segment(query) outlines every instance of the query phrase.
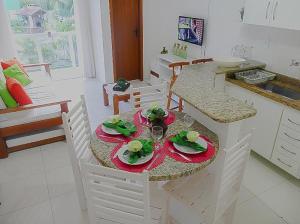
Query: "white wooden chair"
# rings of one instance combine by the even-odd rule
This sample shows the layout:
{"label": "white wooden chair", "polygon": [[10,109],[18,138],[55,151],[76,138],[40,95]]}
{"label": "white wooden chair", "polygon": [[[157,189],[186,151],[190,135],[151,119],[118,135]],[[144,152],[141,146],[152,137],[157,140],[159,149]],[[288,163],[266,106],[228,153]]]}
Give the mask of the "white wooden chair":
{"label": "white wooden chair", "polygon": [[138,110],[142,108],[148,108],[150,107],[152,103],[156,103],[163,108],[166,108],[167,98],[167,83],[165,82],[160,83],[162,84],[155,84],[151,86],[132,88],[130,90],[130,99],[132,104],[134,108]]}
{"label": "white wooden chair", "polygon": [[84,190],[84,186],[79,163],[79,160],[84,158],[92,162],[96,161],[93,156],[89,147],[89,143],[91,135],[91,130],[84,96],[81,96],[80,102],[75,105],[68,113],[63,113],[62,118],[63,116],[63,121],[66,138],[68,144],[69,154],[74,175],[76,187],[80,205],[82,210],[86,210],[86,200]]}
{"label": "white wooden chair", "polygon": [[240,188],[244,172],[249,156],[252,134],[249,134],[230,149],[220,150],[214,165],[188,178],[184,178],[174,181],[168,182],[163,188],[169,195],[169,216],[176,220],[178,223],[201,224],[199,223],[213,224],[221,220],[225,223],[232,224],[235,207],[239,196]]}
{"label": "white wooden chair", "polygon": [[148,173],[136,174],[92,164],[84,160],[80,161],[86,186],[85,186],[87,197],[88,211],[90,224],[94,224],[98,223],[105,224],[145,224],[160,223],[160,219],[155,219],[151,218],[149,187],[149,178]]}

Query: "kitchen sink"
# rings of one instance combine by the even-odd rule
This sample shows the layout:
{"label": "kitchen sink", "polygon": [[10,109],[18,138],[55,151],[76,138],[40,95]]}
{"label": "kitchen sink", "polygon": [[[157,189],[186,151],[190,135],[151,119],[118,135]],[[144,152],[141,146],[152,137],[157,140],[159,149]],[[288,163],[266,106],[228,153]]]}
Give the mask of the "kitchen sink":
{"label": "kitchen sink", "polygon": [[296,91],[295,90],[279,86],[270,82],[266,82],[268,83],[258,84],[256,86],[265,90],[273,93],[278,94],[284,97],[295,100],[300,100],[300,92]]}

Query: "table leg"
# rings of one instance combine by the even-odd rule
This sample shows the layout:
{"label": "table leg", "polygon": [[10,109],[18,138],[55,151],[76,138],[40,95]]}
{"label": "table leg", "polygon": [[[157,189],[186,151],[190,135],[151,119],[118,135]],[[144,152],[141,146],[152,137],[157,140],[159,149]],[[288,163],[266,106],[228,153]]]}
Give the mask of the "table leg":
{"label": "table leg", "polygon": [[179,112],[182,112],[183,110],[183,102],[182,98],[179,98]]}
{"label": "table leg", "polygon": [[1,137],[0,138],[0,159],[7,158],[8,156],[8,151],[5,139]]}
{"label": "table leg", "polygon": [[114,95],[113,98],[113,103],[114,115],[118,115],[119,113],[119,96],[118,95]]}
{"label": "table leg", "polygon": [[103,84],[103,94],[104,106],[108,106],[109,104],[109,98],[107,92],[105,88],[107,85],[108,84]]}
{"label": "table leg", "polygon": [[61,109],[61,113],[65,113],[63,112],[68,113],[69,112],[68,105],[67,103],[64,103],[60,105]]}

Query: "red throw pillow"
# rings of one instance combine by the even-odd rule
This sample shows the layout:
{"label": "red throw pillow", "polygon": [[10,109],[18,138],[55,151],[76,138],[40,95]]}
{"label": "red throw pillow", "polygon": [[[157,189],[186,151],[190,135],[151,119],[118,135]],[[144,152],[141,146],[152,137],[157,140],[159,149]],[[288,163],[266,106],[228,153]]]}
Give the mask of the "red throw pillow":
{"label": "red throw pillow", "polygon": [[10,67],[15,64],[17,64],[24,73],[28,76],[28,75],[25,69],[21,63],[16,59],[10,59],[12,60],[2,61],[1,64],[3,70],[4,70]]}
{"label": "red throw pillow", "polygon": [[27,94],[25,90],[20,82],[13,78],[7,78],[6,83],[8,91],[9,91],[12,96],[20,106],[28,105],[33,103],[31,99],[28,94]]}

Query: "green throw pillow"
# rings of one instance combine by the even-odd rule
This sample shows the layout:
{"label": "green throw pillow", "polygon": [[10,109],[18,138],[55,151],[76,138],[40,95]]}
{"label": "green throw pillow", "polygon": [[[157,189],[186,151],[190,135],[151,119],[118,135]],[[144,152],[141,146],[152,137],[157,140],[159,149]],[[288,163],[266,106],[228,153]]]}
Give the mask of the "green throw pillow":
{"label": "green throw pillow", "polygon": [[17,102],[14,99],[10,94],[7,88],[5,83],[2,81],[0,81],[0,95],[5,104],[8,108],[14,108],[18,106]]}
{"label": "green throw pillow", "polygon": [[4,70],[3,69],[3,74],[7,77],[13,78],[17,80],[24,86],[25,86],[31,83],[32,81],[21,69],[17,64],[15,64],[10,67]]}

